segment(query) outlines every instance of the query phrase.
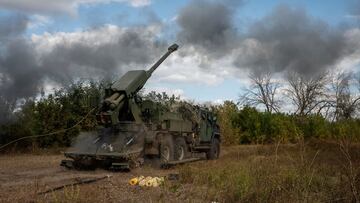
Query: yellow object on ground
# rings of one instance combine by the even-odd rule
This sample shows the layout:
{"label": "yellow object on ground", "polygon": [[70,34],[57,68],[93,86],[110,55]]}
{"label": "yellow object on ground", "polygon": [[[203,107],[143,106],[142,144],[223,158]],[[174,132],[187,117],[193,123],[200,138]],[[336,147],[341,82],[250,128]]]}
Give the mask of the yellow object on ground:
{"label": "yellow object on ground", "polygon": [[132,178],[131,180],[130,178],[129,184],[132,185],[137,185],[139,183],[139,179],[137,178]]}
{"label": "yellow object on ground", "polygon": [[144,179],[139,182],[139,186],[143,187],[144,186],[146,185],[146,181]]}
{"label": "yellow object on ground", "polygon": [[154,187],[158,187],[159,186],[159,182],[156,181],[152,183],[153,188]]}
{"label": "yellow object on ground", "polygon": [[152,181],[150,180],[149,179],[146,183],[147,188],[148,187],[151,187],[152,185]]}
{"label": "yellow object on ground", "polygon": [[129,184],[132,185],[138,185],[142,187],[157,187],[161,185],[164,181],[164,177],[154,177],[146,176],[148,177],[140,176],[139,177],[135,177],[129,180]]}

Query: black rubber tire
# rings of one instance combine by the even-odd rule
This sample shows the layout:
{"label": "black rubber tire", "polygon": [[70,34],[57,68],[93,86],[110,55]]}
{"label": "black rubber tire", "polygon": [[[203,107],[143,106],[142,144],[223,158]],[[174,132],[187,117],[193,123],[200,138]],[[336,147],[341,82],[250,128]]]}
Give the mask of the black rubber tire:
{"label": "black rubber tire", "polygon": [[160,150],[160,159],[163,163],[167,163],[167,162],[175,160],[174,159],[174,143],[172,137],[173,136],[164,136],[161,143]]}
{"label": "black rubber tire", "polygon": [[179,160],[177,161],[183,160],[190,157],[190,153],[188,147],[184,138],[182,137],[177,137],[175,141],[175,160]]}
{"label": "black rubber tire", "polygon": [[212,160],[217,159],[219,158],[220,150],[220,144],[219,140],[215,138],[212,143],[210,150],[206,152],[206,155],[207,159]]}

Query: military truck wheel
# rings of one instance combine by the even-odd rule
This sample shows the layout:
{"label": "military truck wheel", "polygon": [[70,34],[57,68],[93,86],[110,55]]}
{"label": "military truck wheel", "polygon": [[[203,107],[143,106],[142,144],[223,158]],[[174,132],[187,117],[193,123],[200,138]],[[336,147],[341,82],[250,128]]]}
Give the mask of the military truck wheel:
{"label": "military truck wheel", "polygon": [[175,160],[183,160],[189,157],[190,151],[189,153],[188,147],[184,138],[182,137],[178,137],[175,141]]}
{"label": "military truck wheel", "polygon": [[217,159],[219,158],[220,150],[220,144],[219,140],[215,138],[212,143],[210,150],[206,152],[206,156],[208,160],[209,159],[212,160]]}
{"label": "military truck wheel", "polygon": [[170,161],[174,160],[174,144],[171,136],[167,136],[165,137],[164,137],[161,143],[160,150],[160,157],[161,161],[165,163]]}

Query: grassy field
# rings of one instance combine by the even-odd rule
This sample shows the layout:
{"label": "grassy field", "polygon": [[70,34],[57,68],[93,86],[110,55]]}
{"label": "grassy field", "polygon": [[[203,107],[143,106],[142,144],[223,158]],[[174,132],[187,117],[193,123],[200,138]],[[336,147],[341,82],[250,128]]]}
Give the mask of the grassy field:
{"label": "grassy field", "polygon": [[221,159],[204,164],[197,163],[179,168],[182,184],[196,185],[199,190],[196,194],[202,194],[202,198],[210,201],[229,202],[360,202],[360,146],[356,145],[348,145],[345,143],[310,141],[312,142],[294,145],[240,146],[227,148]]}
{"label": "grassy field", "polygon": [[[167,170],[154,168],[148,165],[135,169],[128,173],[116,173],[102,170],[90,171],[79,171],[65,170],[57,165],[63,157],[59,155],[0,155],[0,202],[213,202],[351,202],[360,202],[360,145],[355,144],[317,141],[309,141],[309,142],[291,145],[249,145],[222,147],[222,154],[219,160],[190,163]],[[167,176],[174,173],[179,174],[179,180],[165,181],[165,185],[158,188],[141,188],[128,185],[128,180],[135,176]],[[112,177],[90,184],[70,187],[43,195],[39,195],[36,193],[61,185],[69,183],[80,178],[102,177],[108,174]]]}

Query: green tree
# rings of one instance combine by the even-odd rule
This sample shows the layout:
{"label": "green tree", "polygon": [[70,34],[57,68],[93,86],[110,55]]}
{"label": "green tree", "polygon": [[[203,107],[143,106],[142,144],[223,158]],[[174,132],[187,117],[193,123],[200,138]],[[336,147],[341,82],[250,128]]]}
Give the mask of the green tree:
{"label": "green tree", "polygon": [[218,125],[219,123],[223,143],[228,144],[237,144],[241,141],[239,140],[240,136],[240,131],[236,126],[236,118],[238,114],[238,108],[234,102],[230,101],[225,101],[224,104],[219,106],[216,110],[216,111],[218,118]]}

